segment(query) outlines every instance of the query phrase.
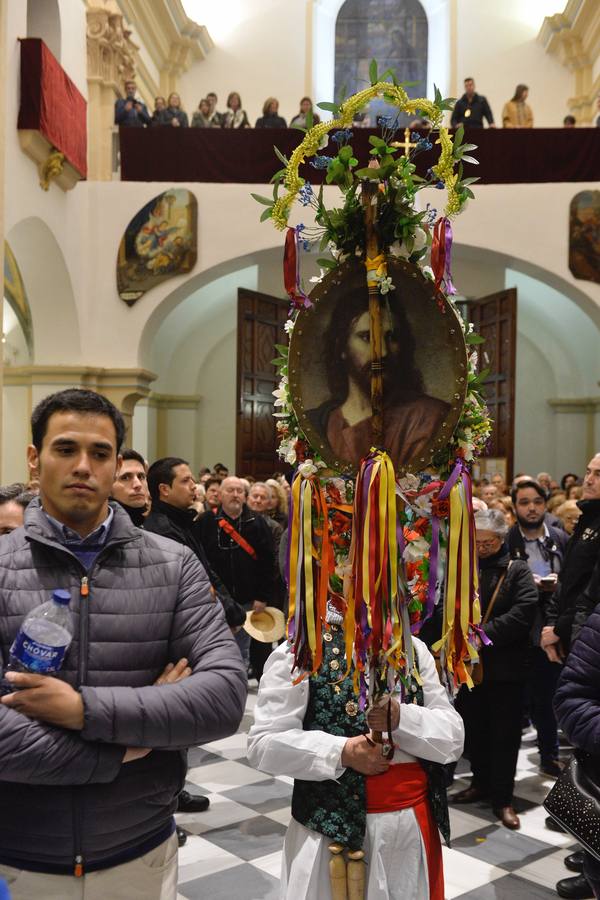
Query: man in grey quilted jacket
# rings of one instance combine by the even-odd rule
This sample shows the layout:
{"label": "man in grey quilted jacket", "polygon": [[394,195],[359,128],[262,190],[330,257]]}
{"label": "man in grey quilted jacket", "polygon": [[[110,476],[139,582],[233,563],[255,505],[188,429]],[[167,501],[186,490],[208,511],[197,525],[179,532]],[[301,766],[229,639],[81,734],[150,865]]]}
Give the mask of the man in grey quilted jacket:
{"label": "man in grey quilted jacket", "polygon": [[70,590],[75,633],[61,672],[56,678],[10,672],[5,677],[14,690],[0,698],[0,877],[8,881],[14,900],[37,898],[104,900],[175,900],[178,854],[172,815],[185,779],[185,747],[230,736],[237,729],[244,710],[246,686],[242,659],[200,562],[188,548],[134,527],[126,513],[108,500],[117,469],[125,429],[121,415],[108,400],[88,390],[66,390],[46,398],[34,409],[28,462],[39,471],[40,495],[26,510],[25,524],[0,541],[0,650],[6,666],[10,646],[25,615],[58,588]]}

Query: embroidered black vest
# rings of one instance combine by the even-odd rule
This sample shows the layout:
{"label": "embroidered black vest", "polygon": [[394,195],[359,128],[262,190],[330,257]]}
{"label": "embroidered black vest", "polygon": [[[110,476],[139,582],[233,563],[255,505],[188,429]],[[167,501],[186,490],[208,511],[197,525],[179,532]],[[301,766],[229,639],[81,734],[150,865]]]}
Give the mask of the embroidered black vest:
{"label": "embroidered black vest", "polygon": [[[306,827],[319,833],[351,850],[362,849],[366,828],[366,797],[365,776],[351,769],[346,769],[339,780],[311,781],[295,779],[292,799],[292,817]],[[329,632],[324,632],[322,665],[317,675],[309,679],[309,701],[303,725],[304,730],[316,730],[348,738],[369,732],[364,713],[359,710],[357,698],[353,690],[352,673],[338,684],[333,683],[345,672],[345,652],[342,629],[332,624]],[[419,760],[428,777],[429,797],[435,820],[445,841],[449,846],[450,830],[444,766],[424,760]],[[413,681],[404,701],[424,706],[423,688]]]}

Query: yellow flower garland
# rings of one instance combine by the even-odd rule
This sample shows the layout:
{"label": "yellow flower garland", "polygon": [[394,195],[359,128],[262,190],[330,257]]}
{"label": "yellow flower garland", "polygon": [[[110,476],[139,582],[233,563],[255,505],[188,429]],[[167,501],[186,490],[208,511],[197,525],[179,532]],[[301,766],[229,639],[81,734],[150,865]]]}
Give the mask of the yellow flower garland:
{"label": "yellow flower garland", "polygon": [[[295,149],[290,158],[283,181],[287,193],[276,200],[273,206],[271,218],[277,230],[284,230],[287,226],[290,210],[304,181],[299,175],[299,167],[306,159],[315,155],[319,149],[322,138],[334,129],[344,129],[352,124],[355,113],[364,107],[367,102],[379,95],[384,95],[387,100],[404,112],[414,114],[418,109],[426,114],[435,130],[440,124],[444,112],[426,98],[410,99],[402,87],[386,82],[379,82],[351,96],[340,105],[338,117],[330,121],[317,124],[308,131],[300,145]],[[448,195],[448,200],[445,214],[449,216],[458,214],[460,207],[460,200],[456,190],[457,176],[454,172],[453,147],[452,139],[445,128],[440,127],[440,135],[437,143],[441,144],[440,160],[433,170],[440,180],[444,182]]]}

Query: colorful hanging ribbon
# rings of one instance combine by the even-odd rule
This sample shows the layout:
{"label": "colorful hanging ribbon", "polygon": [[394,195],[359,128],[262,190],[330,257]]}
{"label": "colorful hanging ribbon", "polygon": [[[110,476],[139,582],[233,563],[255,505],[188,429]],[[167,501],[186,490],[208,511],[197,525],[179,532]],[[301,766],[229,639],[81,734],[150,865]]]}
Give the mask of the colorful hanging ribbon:
{"label": "colorful hanging ribbon", "polygon": [[295,683],[301,680],[309,673],[314,674],[319,670],[322,659],[322,629],[325,624],[329,579],[335,567],[335,563],[325,494],[319,480],[315,477],[305,478],[298,473],[292,483],[288,549],[286,571],[289,589],[289,599],[288,638],[294,659],[293,671],[297,670],[301,673]]}
{"label": "colorful hanging ribbon", "polygon": [[289,296],[294,306],[298,308],[307,308],[313,305],[309,298],[302,290],[300,276],[300,246],[301,240],[299,227],[295,228],[289,227],[286,234],[284,253],[283,268],[285,289]]}
{"label": "colorful hanging ribbon", "polygon": [[439,650],[442,667],[446,668],[455,688],[464,683],[472,688],[472,681],[467,663],[477,659],[477,653],[471,638],[481,620],[478,593],[478,577],[476,563],[475,536],[470,475],[464,462],[459,459],[445,487],[450,486],[448,493],[449,503],[449,516],[447,560],[442,638],[432,649]]}
{"label": "colorful hanging ribbon", "polygon": [[386,680],[389,667],[400,672],[406,657],[403,646],[403,617],[401,607],[402,594],[399,590],[398,547],[398,527],[394,467],[388,454],[373,448],[368,456],[363,460],[356,483],[353,532],[350,559],[352,569],[351,588],[345,625],[346,657],[348,663],[354,655],[355,667],[355,688],[360,695],[360,706],[366,705],[366,673],[368,673],[370,689]]}
{"label": "colorful hanging ribbon", "polygon": [[450,220],[442,216],[435,224],[433,231],[433,237],[431,251],[431,264],[434,275],[435,286],[437,291],[443,291],[451,296],[457,293],[452,281],[451,266],[451,260],[453,236]]}

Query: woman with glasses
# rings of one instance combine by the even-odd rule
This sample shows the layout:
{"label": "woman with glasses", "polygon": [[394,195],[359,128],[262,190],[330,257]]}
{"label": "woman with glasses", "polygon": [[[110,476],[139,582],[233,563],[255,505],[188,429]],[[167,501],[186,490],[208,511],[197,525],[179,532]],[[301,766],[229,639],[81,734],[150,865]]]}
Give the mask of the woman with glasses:
{"label": "woman with glasses", "polygon": [[472,784],[451,798],[455,803],[485,802],[491,806],[495,814],[507,828],[517,829],[521,824],[512,804],[514,781],[520,745],[524,690],[526,681],[529,637],[536,613],[538,598],[536,585],[527,563],[521,559],[511,561],[505,540],[508,529],[504,515],[500,510],[490,509],[475,513],[476,539],[479,569],[482,628],[477,643],[483,670],[483,681],[470,691],[464,686],[458,694],[456,706],[463,718],[465,726],[465,755],[471,760]]}

